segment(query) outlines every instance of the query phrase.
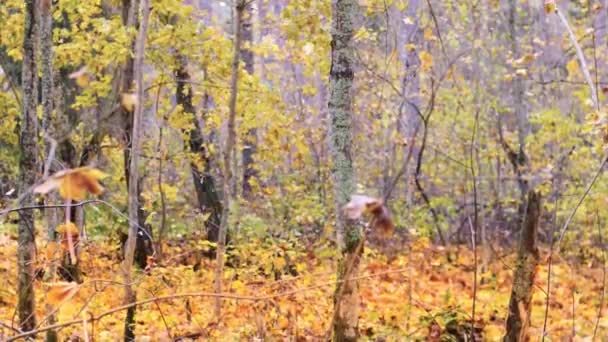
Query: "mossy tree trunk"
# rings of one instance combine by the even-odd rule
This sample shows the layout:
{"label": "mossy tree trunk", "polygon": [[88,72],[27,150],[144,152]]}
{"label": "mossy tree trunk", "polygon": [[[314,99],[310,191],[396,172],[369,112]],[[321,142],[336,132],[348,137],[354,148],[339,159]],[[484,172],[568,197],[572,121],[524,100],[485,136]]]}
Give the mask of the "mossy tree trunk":
{"label": "mossy tree trunk", "polygon": [[[30,188],[36,181],[36,174],[39,169],[37,159],[37,151],[38,123],[37,110],[38,92],[37,51],[38,9],[34,0],[26,0],[25,5],[25,23],[24,27],[22,77],[23,104],[20,127],[19,189],[23,200],[21,205],[32,206],[34,199]],[[35,312],[35,298],[34,291],[35,239],[34,212],[30,210],[23,210],[19,212],[18,237],[18,298],[17,311],[21,331],[29,331],[35,329],[36,325]]]}
{"label": "mossy tree trunk", "polygon": [[360,255],[364,249],[359,247],[362,237],[358,227],[347,221],[342,208],[349,200],[355,189],[352,153],[352,93],[354,74],[353,68],[354,60],[354,43],[353,38],[354,22],[358,8],[357,2],[353,0],[334,0],[332,4],[332,27],[330,83],[330,95],[328,107],[330,118],[330,147],[332,162],[332,174],[334,185],[334,195],[337,241],[342,252],[337,279],[346,281],[338,283],[334,303],[335,317],[333,323],[333,341],[355,341],[358,336],[358,322],[359,300],[358,285],[356,281],[347,280],[357,273]]}
{"label": "mossy tree trunk", "polygon": [[516,267],[514,273],[512,290],[509,305],[509,310],[504,341],[528,341],[528,330],[530,326],[531,308],[534,280],[539,260],[539,253],[537,245],[538,226],[539,218],[541,214],[541,197],[539,193],[534,191],[529,191],[528,194],[526,214],[522,225]]}

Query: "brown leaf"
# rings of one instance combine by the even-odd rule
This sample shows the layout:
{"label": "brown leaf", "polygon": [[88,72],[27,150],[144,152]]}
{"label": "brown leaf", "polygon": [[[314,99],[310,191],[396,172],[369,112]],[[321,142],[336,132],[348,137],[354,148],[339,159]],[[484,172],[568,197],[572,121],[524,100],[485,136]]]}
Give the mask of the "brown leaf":
{"label": "brown leaf", "polygon": [[75,282],[59,282],[47,284],[51,287],[47,293],[47,301],[49,304],[56,305],[71,298],[79,291],[80,285]]}
{"label": "brown leaf", "polygon": [[82,167],[80,168],[63,170],[51,176],[44,182],[34,188],[33,192],[45,194],[58,188],[61,196],[65,199],[81,200],[84,199],[86,192],[98,195],[103,192],[103,188],[99,183],[99,179],[104,178],[106,175],[102,172],[96,169],[89,167]]}
{"label": "brown leaf", "polygon": [[352,195],[350,201],[345,205],[343,209],[348,219],[353,220],[358,219],[371,207],[377,205],[381,205],[382,201],[379,199],[363,195]]}

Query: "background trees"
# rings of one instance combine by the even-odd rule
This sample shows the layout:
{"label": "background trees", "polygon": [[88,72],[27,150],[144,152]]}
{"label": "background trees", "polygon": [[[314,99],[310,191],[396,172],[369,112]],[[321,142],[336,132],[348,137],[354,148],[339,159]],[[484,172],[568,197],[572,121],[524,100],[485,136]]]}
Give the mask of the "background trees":
{"label": "background trees", "polygon": [[[607,181],[599,177],[548,259],[552,244],[605,156],[606,27],[607,13],[604,2],[547,2],[558,7],[572,30],[573,40],[559,16],[541,2],[360,0],[240,1],[241,22],[234,2],[157,0],[152,3],[143,57],[141,88],[135,88],[135,42],[143,19],[139,1],[55,1],[47,14],[49,2],[6,0],[0,6],[0,210],[44,203],[26,190],[46,176],[44,167],[50,154],[49,173],[91,164],[107,173],[102,201],[68,209],[79,230],[78,264],[62,253],[58,280],[86,282],[113,274],[128,233],[136,240],[134,280],[145,283],[143,297],[182,292],[214,292],[208,272],[216,265],[201,255],[213,256],[227,226],[226,267],[220,279],[222,291],[250,295],[255,282],[277,285],[268,279],[288,278],[290,286],[313,286],[310,274],[335,274],[338,259],[347,259],[353,230],[341,217],[341,208],[355,192],[386,199],[397,227],[394,237],[384,240],[370,233],[358,272],[407,268],[392,280],[359,283],[362,301],[359,326],[368,336],[424,336],[451,331],[446,322],[459,322],[455,330],[476,327],[487,334],[507,324],[496,317],[507,317],[515,262],[511,262],[523,228],[534,226],[540,255],[535,289],[553,284],[544,298],[537,290],[531,304],[534,313],[548,305],[547,323],[533,315],[529,334],[546,333],[557,339],[575,332],[603,335],[603,242],[601,222],[605,222]],[[5,242],[8,261],[18,257],[20,270],[2,269],[23,292],[18,309],[23,331],[34,327],[33,288],[47,282],[33,279],[54,264],[45,252],[47,242],[31,233],[43,223],[40,211],[2,212],[0,235],[17,237],[19,243]],[[332,294],[312,292],[322,309],[315,309],[298,296],[298,309],[285,303],[256,307],[247,334],[276,334],[267,328],[280,320],[291,334],[326,336],[310,327],[314,317],[331,318]],[[191,300],[174,317],[187,317],[183,327],[173,328],[170,316],[159,330],[184,332],[217,318]],[[433,296],[407,279],[428,276],[443,297]],[[529,198],[542,197],[537,226],[528,224]],[[380,305],[379,292],[409,298],[402,306]],[[222,317],[238,315],[239,305],[226,298]],[[11,293],[0,292],[0,306],[13,307]],[[137,221],[127,215],[129,203],[138,205]],[[141,134],[135,134],[134,113],[141,114]],[[100,299],[91,299],[100,309],[115,307]],[[0,322],[12,321],[9,312],[0,311]],[[577,277],[599,285],[584,289]],[[39,303],[46,303],[43,287],[36,294]],[[243,333],[220,324],[213,329]],[[558,263],[548,275],[547,260]],[[54,157],[50,150],[52,140],[58,144]],[[587,63],[582,65],[574,40]],[[160,315],[147,307],[141,314]],[[45,205],[60,201],[46,196]],[[134,152],[141,160],[133,166]],[[91,260],[108,260],[102,266]]]}

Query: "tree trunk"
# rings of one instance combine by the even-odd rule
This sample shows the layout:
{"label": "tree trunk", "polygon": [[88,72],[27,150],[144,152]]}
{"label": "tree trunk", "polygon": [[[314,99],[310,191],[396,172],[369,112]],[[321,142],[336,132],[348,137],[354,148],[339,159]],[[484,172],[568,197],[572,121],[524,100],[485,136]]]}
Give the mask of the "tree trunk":
{"label": "tree trunk", "polygon": [[[251,198],[251,187],[250,180],[256,176],[258,172],[253,168],[254,164],[253,157],[257,149],[257,128],[252,128],[248,130],[243,146],[242,155],[243,178],[242,189],[243,197],[247,199]],[[242,49],[241,53],[242,59],[245,65],[245,69],[250,75],[254,75],[254,56],[250,46],[253,44],[253,11],[249,10],[244,13],[242,25],[242,40],[251,44],[247,49]]]}
{"label": "tree trunk", "polygon": [[[29,188],[36,182],[36,174],[38,169],[37,156],[37,141],[38,133],[37,110],[38,92],[37,53],[37,29],[38,31],[36,0],[26,0],[25,5],[25,23],[24,27],[22,77],[23,105],[20,129],[19,190],[23,198],[22,205],[27,206],[33,205],[33,196]],[[21,331],[30,331],[36,328],[34,287],[35,241],[34,211],[30,210],[23,210],[19,212],[18,237],[18,298],[17,311]]]}
{"label": "tree trunk", "polygon": [[517,258],[516,268],[514,272],[513,285],[509,305],[509,310],[504,341],[527,341],[531,315],[533,287],[536,270],[539,260],[539,252],[537,246],[537,240],[538,224],[541,213],[541,195],[537,192],[531,191],[528,193],[527,208],[524,222],[521,228],[521,233]]}
{"label": "tree trunk", "polygon": [[[142,176],[138,174],[138,178],[135,184],[135,190],[134,195],[139,206],[138,222],[139,228],[134,255],[134,259],[137,265],[142,269],[146,267],[148,255],[152,255],[152,232],[149,225],[146,225],[146,213],[143,207],[143,201],[141,188]],[[136,151],[133,148],[133,138],[135,122],[134,113],[123,109],[122,111],[123,119],[127,141],[124,151],[124,161],[125,179],[127,184],[127,188],[131,188],[130,182],[132,151]],[[137,28],[138,24],[138,14],[139,0],[123,0],[123,24],[130,27]],[[133,86],[135,74],[134,58],[128,58],[123,70],[122,88],[121,93],[130,93],[134,91]],[[133,42],[133,48],[135,48],[135,42]]]}
{"label": "tree trunk", "polygon": [[[51,0],[40,0],[41,21],[40,38],[42,70],[42,93],[43,119],[42,128],[48,136],[50,133],[50,127],[52,127],[52,117],[54,105],[53,100],[54,95],[53,76],[53,49],[52,28],[53,24],[51,7],[53,6]],[[47,208],[45,211],[47,230],[47,238],[49,243],[56,243],[56,236],[55,227],[58,225],[57,208]],[[54,282],[55,278],[56,268],[55,260],[51,259],[44,276],[45,282]],[[49,326],[57,322],[53,305],[47,304],[45,308]],[[46,332],[46,342],[57,342],[58,338],[56,330],[53,329]],[[47,149],[46,158],[52,157]],[[46,199],[53,198],[57,197],[53,196]]]}
{"label": "tree trunk", "polygon": [[[191,152],[196,154],[204,164],[202,167],[194,161],[190,163],[192,175],[200,211],[210,215],[206,222],[207,240],[213,242],[217,242],[218,240],[222,211],[222,204],[217,192],[215,178],[211,172],[211,159],[206,149],[204,136],[202,130],[196,117],[196,112],[192,102],[193,93],[189,83],[190,76],[187,70],[187,63],[184,56],[178,56],[179,67],[175,72],[177,81],[176,94],[176,100],[177,104],[182,106],[184,112],[194,114],[193,127],[190,131],[189,140],[186,147],[190,149]],[[204,94],[203,115],[207,116],[208,100],[208,95]],[[211,249],[209,256],[215,256],[215,249]]]}
{"label": "tree trunk", "polygon": [[[234,52],[232,64],[232,71],[230,87],[231,91],[229,106],[229,115],[227,125],[227,139],[223,153],[224,172],[223,187],[223,207],[218,239],[216,260],[215,289],[215,293],[221,293],[222,289],[222,284],[226,238],[228,226],[230,199],[230,188],[233,175],[231,165],[233,151],[236,141],[235,119],[238,89],[238,76],[240,56],[241,40],[241,26],[246,4],[245,0],[240,0],[235,4],[234,31]],[[215,301],[215,315],[218,320],[221,314],[221,300],[218,296]]]}
{"label": "tree trunk", "polygon": [[[149,0],[141,0],[140,6],[140,10],[142,14],[142,19],[136,44],[134,67],[135,80],[136,84],[137,104],[134,111],[131,141],[131,151],[130,155],[128,191],[129,227],[129,233],[125,248],[125,256],[123,266],[125,286],[125,303],[131,303],[136,301],[136,294],[131,286],[132,278],[131,270],[134,258],[139,229],[139,219],[141,204],[139,203],[140,197],[138,196],[139,186],[139,153],[141,148],[140,135],[142,122],[144,103],[144,94],[143,71],[145,57],[144,50],[150,11]],[[126,342],[134,340],[134,322],[135,308],[127,310],[124,333]],[[133,11],[136,9],[131,7]]]}
{"label": "tree trunk", "polygon": [[356,226],[347,221],[343,211],[343,206],[349,201],[352,194],[355,190],[355,186],[351,148],[352,142],[352,91],[354,75],[353,69],[354,59],[354,46],[353,37],[355,16],[359,6],[355,0],[337,0],[332,2],[332,31],[331,54],[332,60],[330,74],[330,95],[328,107],[330,118],[330,148],[332,160],[332,173],[334,184],[334,193],[337,241],[342,253],[338,274],[338,280],[347,280],[338,284],[334,302],[335,318],[333,324],[333,341],[355,341],[358,336],[358,321],[359,301],[358,286],[357,282],[348,279],[357,274],[359,258],[364,249],[358,247],[362,238],[361,234]]}

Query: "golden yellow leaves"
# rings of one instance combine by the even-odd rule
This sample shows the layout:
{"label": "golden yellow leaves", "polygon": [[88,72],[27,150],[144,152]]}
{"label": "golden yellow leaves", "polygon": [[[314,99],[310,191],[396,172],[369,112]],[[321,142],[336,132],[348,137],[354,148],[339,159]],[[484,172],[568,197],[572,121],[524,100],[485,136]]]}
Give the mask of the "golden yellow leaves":
{"label": "golden yellow leaves", "polygon": [[433,56],[427,51],[420,51],[419,56],[421,64],[421,69],[424,71],[430,71],[433,65]]}
{"label": "golden yellow leaves", "polygon": [[89,167],[80,167],[82,168],[71,169],[60,171],[50,177],[43,183],[35,187],[33,191],[37,193],[45,194],[53,190],[58,189],[61,197],[65,199],[80,200],[84,199],[86,192],[96,195],[103,193],[103,188],[98,181],[107,175],[96,169]]}
{"label": "golden yellow leaves", "polygon": [[545,13],[549,14],[553,13],[557,10],[557,6],[556,5],[555,0],[545,0],[544,7]]}
{"label": "golden yellow leaves", "polygon": [[48,284],[50,288],[46,295],[48,303],[52,305],[57,305],[73,297],[77,293],[80,288],[80,285],[74,282],[57,282]]}

